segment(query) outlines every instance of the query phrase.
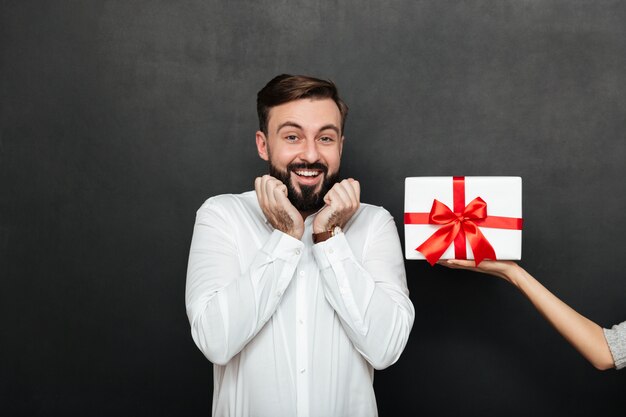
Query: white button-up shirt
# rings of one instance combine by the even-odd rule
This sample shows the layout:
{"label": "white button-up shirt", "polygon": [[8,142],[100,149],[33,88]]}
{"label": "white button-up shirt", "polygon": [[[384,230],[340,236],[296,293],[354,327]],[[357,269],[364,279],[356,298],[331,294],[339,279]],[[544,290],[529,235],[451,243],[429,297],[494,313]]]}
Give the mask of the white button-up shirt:
{"label": "white button-up shirt", "polygon": [[402,252],[394,220],[384,208],[362,204],[345,227],[343,233],[316,245],[312,244],[312,224],[315,214],[306,218],[303,239],[299,240],[275,229],[266,221],[253,191],[237,195],[222,195],[208,199],[198,211],[191,244],[186,287],[186,304],[193,340],[214,366],[213,416],[311,416],[377,416],[377,409],[373,386],[373,370],[386,368],[397,361],[406,344],[414,319],[414,308],[409,298]]}

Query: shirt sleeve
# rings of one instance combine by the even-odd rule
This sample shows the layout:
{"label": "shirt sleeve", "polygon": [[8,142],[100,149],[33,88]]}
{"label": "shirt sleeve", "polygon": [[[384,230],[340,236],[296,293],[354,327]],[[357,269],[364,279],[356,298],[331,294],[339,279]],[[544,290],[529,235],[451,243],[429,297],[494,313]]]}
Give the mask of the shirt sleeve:
{"label": "shirt sleeve", "polygon": [[205,204],[198,212],[191,242],[186,285],[186,306],[193,339],[198,347],[211,362],[221,365],[225,364],[253,338],[273,314],[280,302],[283,293],[289,284],[301,256],[303,242],[275,229],[267,240],[257,251],[249,266],[243,268],[240,264],[240,255],[232,225],[225,221],[226,216],[221,214],[219,207]]}
{"label": "shirt sleeve", "polygon": [[409,298],[402,252],[393,217],[386,211],[382,211],[376,218],[362,256],[362,262],[356,259],[344,234],[340,234],[313,246],[313,252],[321,272],[323,287],[326,298],[337,313],[348,336],[356,348],[375,369],[384,369],[397,361],[407,343],[414,319],[414,308]]}
{"label": "shirt sleeve", "polygon": [[613,357],[616,369],[621,369],[626,367],[626,321],[614,326],[610,329],[603,329],[610,350]]}

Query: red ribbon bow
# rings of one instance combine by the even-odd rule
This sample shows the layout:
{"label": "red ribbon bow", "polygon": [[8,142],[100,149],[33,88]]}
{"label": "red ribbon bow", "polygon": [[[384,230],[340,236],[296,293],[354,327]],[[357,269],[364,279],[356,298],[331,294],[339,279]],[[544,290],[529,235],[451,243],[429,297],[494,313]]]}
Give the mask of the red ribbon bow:
{"label": "red ribbon bow", "polygon": [[461,214],[456,214],[446,205],[435,199],[429,215],[429,224],[443,225],[415,250],[423,254],[431,265],[435,264],[450,245],[458,236],[467,238],[473,251],[476,266],[485,259],[496,259],[495,251],[478,227],[475,222],[487,218],[487,203],[478,196],[466,206]]}

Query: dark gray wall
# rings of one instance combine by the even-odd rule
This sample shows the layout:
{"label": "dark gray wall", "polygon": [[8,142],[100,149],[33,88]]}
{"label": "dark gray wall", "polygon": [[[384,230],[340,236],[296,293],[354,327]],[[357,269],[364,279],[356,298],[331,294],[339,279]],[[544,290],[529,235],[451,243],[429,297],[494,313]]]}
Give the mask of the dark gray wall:
{"label": "dark gray wall", "polygon": [[[403,177],[425,175],[515,175],[523,177],[525,226],[522,265],[568,303],[605,327],[626,319],[626,279],[621,262],[626,254],[626,162],[626,3],[617,1],[294,1],[203,1],[2,1],[0,10],[1,58],[0,205],[0,415],[193,416],[210,414],[211,366],[191,341],[183,297],[188,250],[196,208],[211,195],[252,189],[254,177],[266,171],[254,148],[256,92],[276,73],[302,73],[334,79],[350,107],[342,173],[362,181],[363,200],[385,206],[395,216],[402,237]],[[495,278],[436,267],[415,260],[405,263],[416,319],[407,348],[398,363],[375,376],[380,415],[475,416],[625,415],[626,371],[597,372],[565,342],[513,288]]]}

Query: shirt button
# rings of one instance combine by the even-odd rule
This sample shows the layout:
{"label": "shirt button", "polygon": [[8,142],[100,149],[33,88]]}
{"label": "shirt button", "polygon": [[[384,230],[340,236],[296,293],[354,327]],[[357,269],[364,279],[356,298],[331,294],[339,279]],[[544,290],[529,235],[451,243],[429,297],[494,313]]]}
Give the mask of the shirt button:
{"label": "shirt button", "polygon": [[298,255],[302,254],[301,253],[301,248],[300,250],[299,248],[295,250],[295,254]]}
{"label": "shirt button", "polygon": [[329,254],[332,254],[333,253],[333,249],[331,247],[328,251]]}
{"label": "shirt button", "polygon": [[280,297],[281,295],[282,297],[282,292],[281,290],[277,290],[276,293],[276,295]]}
{"label": "shirt button", "polygon": [[300,271],[299,274],[300,276],[304,276],[305,274],[305,272],[304,271]]}
{"label": "shirt button", "polygon": [[302,374],[305,373],[306,369],[305,368],[301,368],[303,369],[300,369],[300,373]]}
{"label": "shirt button", "polygon": [[301,319],[298,320],[300,324],[304,324],[304,321]]}

